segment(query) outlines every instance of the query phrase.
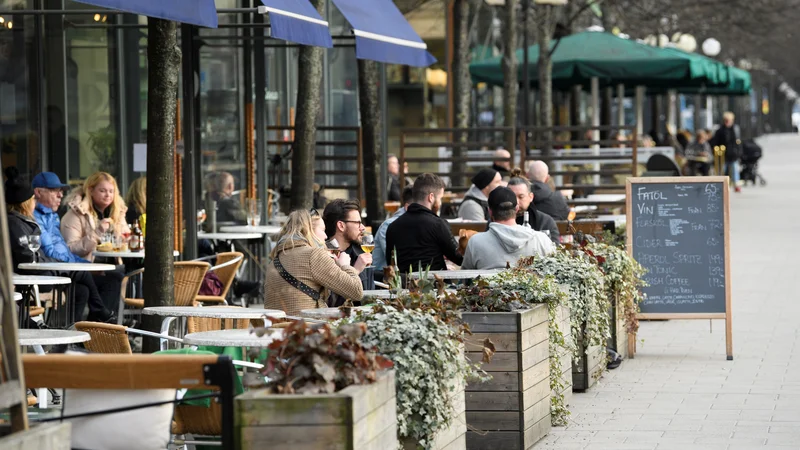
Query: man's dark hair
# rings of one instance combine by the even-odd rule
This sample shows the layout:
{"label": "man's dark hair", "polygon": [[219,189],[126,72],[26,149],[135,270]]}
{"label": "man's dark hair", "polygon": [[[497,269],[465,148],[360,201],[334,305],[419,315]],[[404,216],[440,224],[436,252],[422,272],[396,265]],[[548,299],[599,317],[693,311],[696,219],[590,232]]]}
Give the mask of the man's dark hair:
{"label": "man's dark hair", "polygon": [[413,201],[413,185],[406,185],[403,190],[401,197],[402,206],[403,205],[410,203]]}
{"label": "man's dark hair", "polygon": [[412,200],[415,202],[425,201],[429,195],[445,188],[445,184],[441,178],[434,174],[428,173],[423,173],[416,178],[413,185],[412,194]]}
{"label": "man's dark hair", "polygon": [[503,209],[505,210],[493,211],[492,209],[492,221],[498,222],[505,221],[516,217],[517,213],[515,209]]}
{"label": "man's dark hair", "polygon": [[356,200],[334,199],[325,206],[322,216],[326,229],[326,234],[329,239],[336,233],[338,222],[347,220],[347,215],[349,211],[360,211],[360,203]]}
{"label": "man's dark hair", "polygon": [[509,187],[517,185],[524,185],[528,188],[528,192],[532,192],[531,185],[530,181],[523,177],[513,177],[508,181],[507,186]]}

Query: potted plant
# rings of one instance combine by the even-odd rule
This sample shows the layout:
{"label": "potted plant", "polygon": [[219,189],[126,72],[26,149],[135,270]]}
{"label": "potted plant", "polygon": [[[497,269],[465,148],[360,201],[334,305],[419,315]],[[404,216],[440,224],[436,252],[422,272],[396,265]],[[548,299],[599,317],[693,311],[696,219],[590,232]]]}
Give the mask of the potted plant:
{"label": "potted plant", "polygon": [[[400,296],[395,303],[398,308],[386,305],[378,305],[369,313],[358,313],[341,321],[345,323],[364,322],[367,331],[363,338],[364,343],[376,347],[380,354],[393,362],[396,376],[398,435],[404,449],[427,449],[465,448],[466,427],[464,386],[467,378],[481,377],[477,368],[466,359],[463,349],[461,331],[444,321],[430,305],[438,303],[433,293],[413,293],[409,296]],[[416,303],[419,308],[410,308],[403,305]],[[448,310],[441,308],[440,312],[449,315]]]}
{"label": "potted plant", "polygon": [[603,272],[605,280],[604,284],[607,298],[611,301],[611,343],[610,347],[623,357],[628,356],[629,340],[636,334],[639,325],[637,315],[640,311],[639,305],[642,300],[641,289],[645,284],[642,278],[646,270],[622,248],[605,242],[597,242],[587,246],[597,260],[600,268]]}
{"label": "potted plant", "polygon": [[[462,315],[464,322],[468,324],[473,334],[468,342],[490,341],[493,345],[495,352],[491,363],[482,367],[493,379],[486,383],[470,383],[467,387],[467,413],[469,427],[483,432],[468,433],[470,448],[497,448],[499,441],[503,448],[529,448],[548,433],[551,426],[565,424],[568,413],[564,400],[564,391],[571,393],[570,361],[572,352],[569,325],[558,322],[559,316],[569,316],[562,313],[567,300],[564,292],[552,277],[544,278],[528,270],[514,269],[490,277],[479,279],[471,286],[460,289],[457,294],[465,311]],[[567,374],[566,381],[564,375],[564,359],[566,359]]]}
{"label": "potted plant", "polygon": [[346,449],[393,449],[398,447],[394,370],[387,370],[392,364],[380,357],[370,345],[361,342],[367,326],[356,323],[333,327],[329,324],[307,325],[303,320],[286,327],[283,338],[272,343],[262,372],[269,380],[263,388],[250,390],[236,398],[235,423],[241,449],[272,448],[317,449],[323,441],[329,448]]}
{"label": "potted plant", "polygon": [[610,302],[605,294],[604,277],[595,259],[581,250],[573,249],[561,249],[545,257],[522,258],[518,264],[544,276],[553,276],[557,282],[567,289],[572,339],[575,344],[573,356],[572,372],[573,390],[582,391],[591,387],[604,371],[607,364],[606,341],[610,334],[609,327],[609,314]]}

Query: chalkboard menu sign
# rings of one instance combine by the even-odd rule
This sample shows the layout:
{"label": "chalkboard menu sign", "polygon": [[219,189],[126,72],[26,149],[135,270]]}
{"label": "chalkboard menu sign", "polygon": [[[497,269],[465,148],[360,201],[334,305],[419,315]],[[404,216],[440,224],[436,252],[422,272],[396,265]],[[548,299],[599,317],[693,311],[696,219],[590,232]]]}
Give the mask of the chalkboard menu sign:
{"label": "chalkboard menu sign", "polygon": [[648,271],[644,279],[649,286],[642,288],[645,298],[641,305],[640,318],[724,318],[730,323],[730,266],[728,260],[728,200],[729,190],[727,177],[654,177],[650,178],[629,178],[627,185],[627,236],[629,253]]}

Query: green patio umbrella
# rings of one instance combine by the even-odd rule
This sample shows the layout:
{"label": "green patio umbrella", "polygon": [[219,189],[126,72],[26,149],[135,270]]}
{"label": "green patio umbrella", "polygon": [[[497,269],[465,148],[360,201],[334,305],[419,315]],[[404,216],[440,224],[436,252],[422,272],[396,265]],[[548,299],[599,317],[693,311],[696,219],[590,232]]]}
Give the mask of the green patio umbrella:
{"label": "green patio umbrella", "polygon": [[[728,82],[728,72],[723,65],[709,58],[686,53],[679,50],[654,47],[603,32],[584,32],[562,38],[560,42],[554,41],[551,46],[557,46],[552,58],[553,69],[552,74],[554,88],[567,89],[575,85],[589,85],[591,78],[598,78],[601,86],[624,84],[630,86],[644,86],[652,88],[667,88],[725,86]],[[497,57],[470,64],[470,72],[474,82],[483,82],[499,86],[503,85],[502,58]],[[538,67],[539,46],[533,46],[528,49],[531,84],[535,86],[538,80]],[[523,54],[521,48],[517,53],[517,59],[521,62]],[[523,68],[519,67],[519,75],[521,79]]]}

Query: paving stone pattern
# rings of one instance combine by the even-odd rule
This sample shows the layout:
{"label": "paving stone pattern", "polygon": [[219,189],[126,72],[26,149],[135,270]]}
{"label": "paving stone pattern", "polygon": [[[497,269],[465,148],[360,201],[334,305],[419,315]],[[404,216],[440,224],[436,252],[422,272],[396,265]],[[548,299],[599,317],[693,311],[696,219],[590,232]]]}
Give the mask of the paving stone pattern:
{"label": "paving stone pattern", "polygon": [[565,428],[553,428],[550,435],[536,445],[534,449],[629,449],[732,450],[800,448],[800,262],[800,138],[796,135],[773,135],[758,141],[764,149],[760,170],[769,182],[766,187],[748,185],[742,192],[731,196],[731,227],[733,338],[734,361],[726,361],[724,321],[715,320],[710,332],[708,320],[674,320],[641,323],[637,357],[606,373],[589,392],[573,395],[571,405],[571,423]]}

